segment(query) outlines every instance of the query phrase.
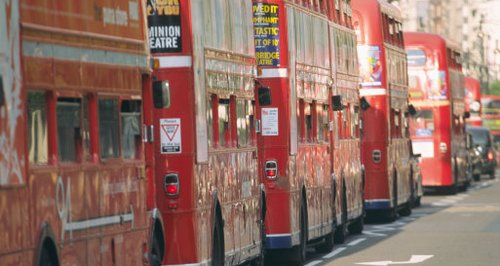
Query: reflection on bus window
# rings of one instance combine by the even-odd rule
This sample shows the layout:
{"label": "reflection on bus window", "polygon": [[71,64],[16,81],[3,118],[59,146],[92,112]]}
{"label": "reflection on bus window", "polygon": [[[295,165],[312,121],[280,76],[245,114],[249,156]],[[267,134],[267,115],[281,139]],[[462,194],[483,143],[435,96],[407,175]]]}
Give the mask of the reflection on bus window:
{"label": "reflection on bus window", "polygon": [[36,164],[46,164],[48,161],[48,140],[47,129],[46,106],[46,96],[44,92],[28,92],[27,98],[28,102],[28,112],[27,116],[28,122],[28,136],[29,162]]}
{"label": "reflection on bus window", "polygon": [[236,103],[237,118],[237,122],[238,147],[244,147],[252,144],[251,127],[253,124],[253,108],[251,100],[238,99]]}
{"label": "reflection on bus window", "polygon": [[121,107],[121,130],[122,154],[124,159],[139,159],[139,152],[138,148],[140,147],[141,139],[141,101],[137,100],[123,100]]}
{"label": "reflection on bus window", "polygon": [[311,109],[311,104],[309,103],[305,103],[304,109],[305,129],[305,141],[307,142],[311,142],[313,137],[313,124]]}
{"label": "reflection on bus window", "polygon": [[420,110],[416,114],[411,121],[411,125],[410,125],[412,137],[413,136],[421,137],[432,136],[434,132],[434,119],[432,110]]}
{"label": "reflection on bus window", "polygon": [[219,122],[218,120],[219,130],[219,141],[220,147],[225,147],[229,145],[230,137],[230,111],[229,107],[230,101],[229,99],[220,99],[219,101],[218,112],[218,116]]}
{"label": "reflection on bus window", "polygon": [[90,146],[89,124],[88,113],[89,112],[88,107],[88,99],[87,97],[83,97],[83,129],[82,136],[83,152],[84,160],[89,160],[90,158],[89,148]]}
{"label": "reflection on bus window", "polygon": [[115,158],[119,158],[119,129],[118,106],[118,99],[99,99],[99,119],[100,153],[102,159]]}
{"label": "reflection on bus window", "polygon": [[75,162],[78,158],[78,147],[81,147],[81,100],[77,98],[58,98],[56,109],[57,119],[57,135],[58,157],[61,162]]}
{"label": "reflection on bus window", "polygon": [[213,118],[213,100],[214,96],[212,95],[210,95],[207,99],[206,108],[207,106],[207,114],[206,112],[207,118],[207,123],[208,135],[207,137],[208,141],[208,145],[209,147],[213,147],[214,142]]}

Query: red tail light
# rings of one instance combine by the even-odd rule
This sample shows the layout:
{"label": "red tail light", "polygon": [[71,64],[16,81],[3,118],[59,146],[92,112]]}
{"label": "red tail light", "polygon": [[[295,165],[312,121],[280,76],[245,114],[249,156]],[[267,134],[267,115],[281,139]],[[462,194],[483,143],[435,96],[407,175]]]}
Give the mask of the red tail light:
{"label": "red tail light", "polygon": [[492,151],[490,150],[489,149],[487,156],[488,160],[491,161],[494,159],[494,156]]}
{"label": "red tail light", "polygon": [[271,177],[275,177],[276,175],[276,171],[274,170],[268,170],[267,169],[266,174],[268,178]]}
{"label": "red tail light", "polygon": [[277,177],[277,162],[275,161],[267,161],[265,165],[265,170],[266,178],[270,180],[275,180]]}
{"label": "red tail light", "polygon": [[166,187],[167,194],[172,195],[177,195],[178,193],[178,189],[177,185],[172,184],[168,184]]}
{"label": "red tail light", "polygon": [[164,190],[167,196],[178,196],[179,194],[180,187],[178,174],[174,173],[169,173],[171,174],[167,174],[164,179]]}

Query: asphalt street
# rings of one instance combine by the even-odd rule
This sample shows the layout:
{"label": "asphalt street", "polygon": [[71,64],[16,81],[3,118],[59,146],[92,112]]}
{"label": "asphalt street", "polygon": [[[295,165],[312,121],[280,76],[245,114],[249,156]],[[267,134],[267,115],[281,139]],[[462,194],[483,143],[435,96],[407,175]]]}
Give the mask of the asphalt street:
{"label": "asphalt street", "polygon": [[412,215],[408,217],[401,217],[392,223],[366,224],[362,234],[350,236],[344,244],[335,246],[332,252],[325,254],[315,253],[312,248],[308,250],[306,266],[323,265],[402,265],[435,266],[451,265],[456,266],[500,266],[500,189],[499,174],[496,180],[490,180],[484,175],[480,181],[472,183],[468,190],[451,196],[441,195],[425,195],[422,199],[422,205],[414,209]]}

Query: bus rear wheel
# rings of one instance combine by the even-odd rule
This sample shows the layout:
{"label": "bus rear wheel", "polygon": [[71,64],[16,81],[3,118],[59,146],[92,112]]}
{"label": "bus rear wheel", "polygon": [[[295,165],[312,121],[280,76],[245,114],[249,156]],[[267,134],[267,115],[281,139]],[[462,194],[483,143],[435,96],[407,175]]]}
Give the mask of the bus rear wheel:
{"label": "bus rear wheel", "polygon": [[347,237],[347,218],[348,220],[347,213],[347,199],[346,194],[345,183],[343,183],[341,211],[342,211],[341,216],[341,224],[336,228],[334,237],[335,243],[342,244],[344,243]]}
{"label": "bus rear wheel", "polygon": [[49,244],[45,244],[42,250],[39,262],[39,266],[59,266],[59,264],[57,261],[57,259],[52,250],[48,245]]}
{"label": "bus rear wheel", "polygon": [[214,227],[213,239],[212,250],[212,266],[224,266],[224,245],[222,227],[222,223],[220,219],[217,219],[215,224]]}
{"label": "bus rear wheel", "polygon": [[297,257],[295,263],[300,266],[304,264],[306,260],[307,235],[307,231],[306,218],[307,214],[304,205],[306,203],[303,203],[301,208],[300,219],[300,244],[299,244]]}

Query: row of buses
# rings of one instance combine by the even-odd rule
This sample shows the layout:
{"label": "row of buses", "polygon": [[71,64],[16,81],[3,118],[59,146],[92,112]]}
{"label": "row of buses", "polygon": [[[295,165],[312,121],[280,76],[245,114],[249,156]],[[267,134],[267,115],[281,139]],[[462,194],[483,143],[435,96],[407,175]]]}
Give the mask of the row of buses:
{"label": "row of buses", "polygon": [[[3,265],[234,265],[248,262],[263,266],[264,257],[303,266],[308,245],[323,253],[331,250],[335,243],[343,243],[348,233],[362,233],[365,215],[383,216],[389,220],[411,214],[411,208],[421,200],[421,185],[452,189],[465,185],[464,93],[459,49],[435,34],[403,33],[399,9],[381,0],[108,0],[69,2],[22,0],[2,0],[0,6],[0,260]],[[422,182],[415,157],[421,154]]]}

